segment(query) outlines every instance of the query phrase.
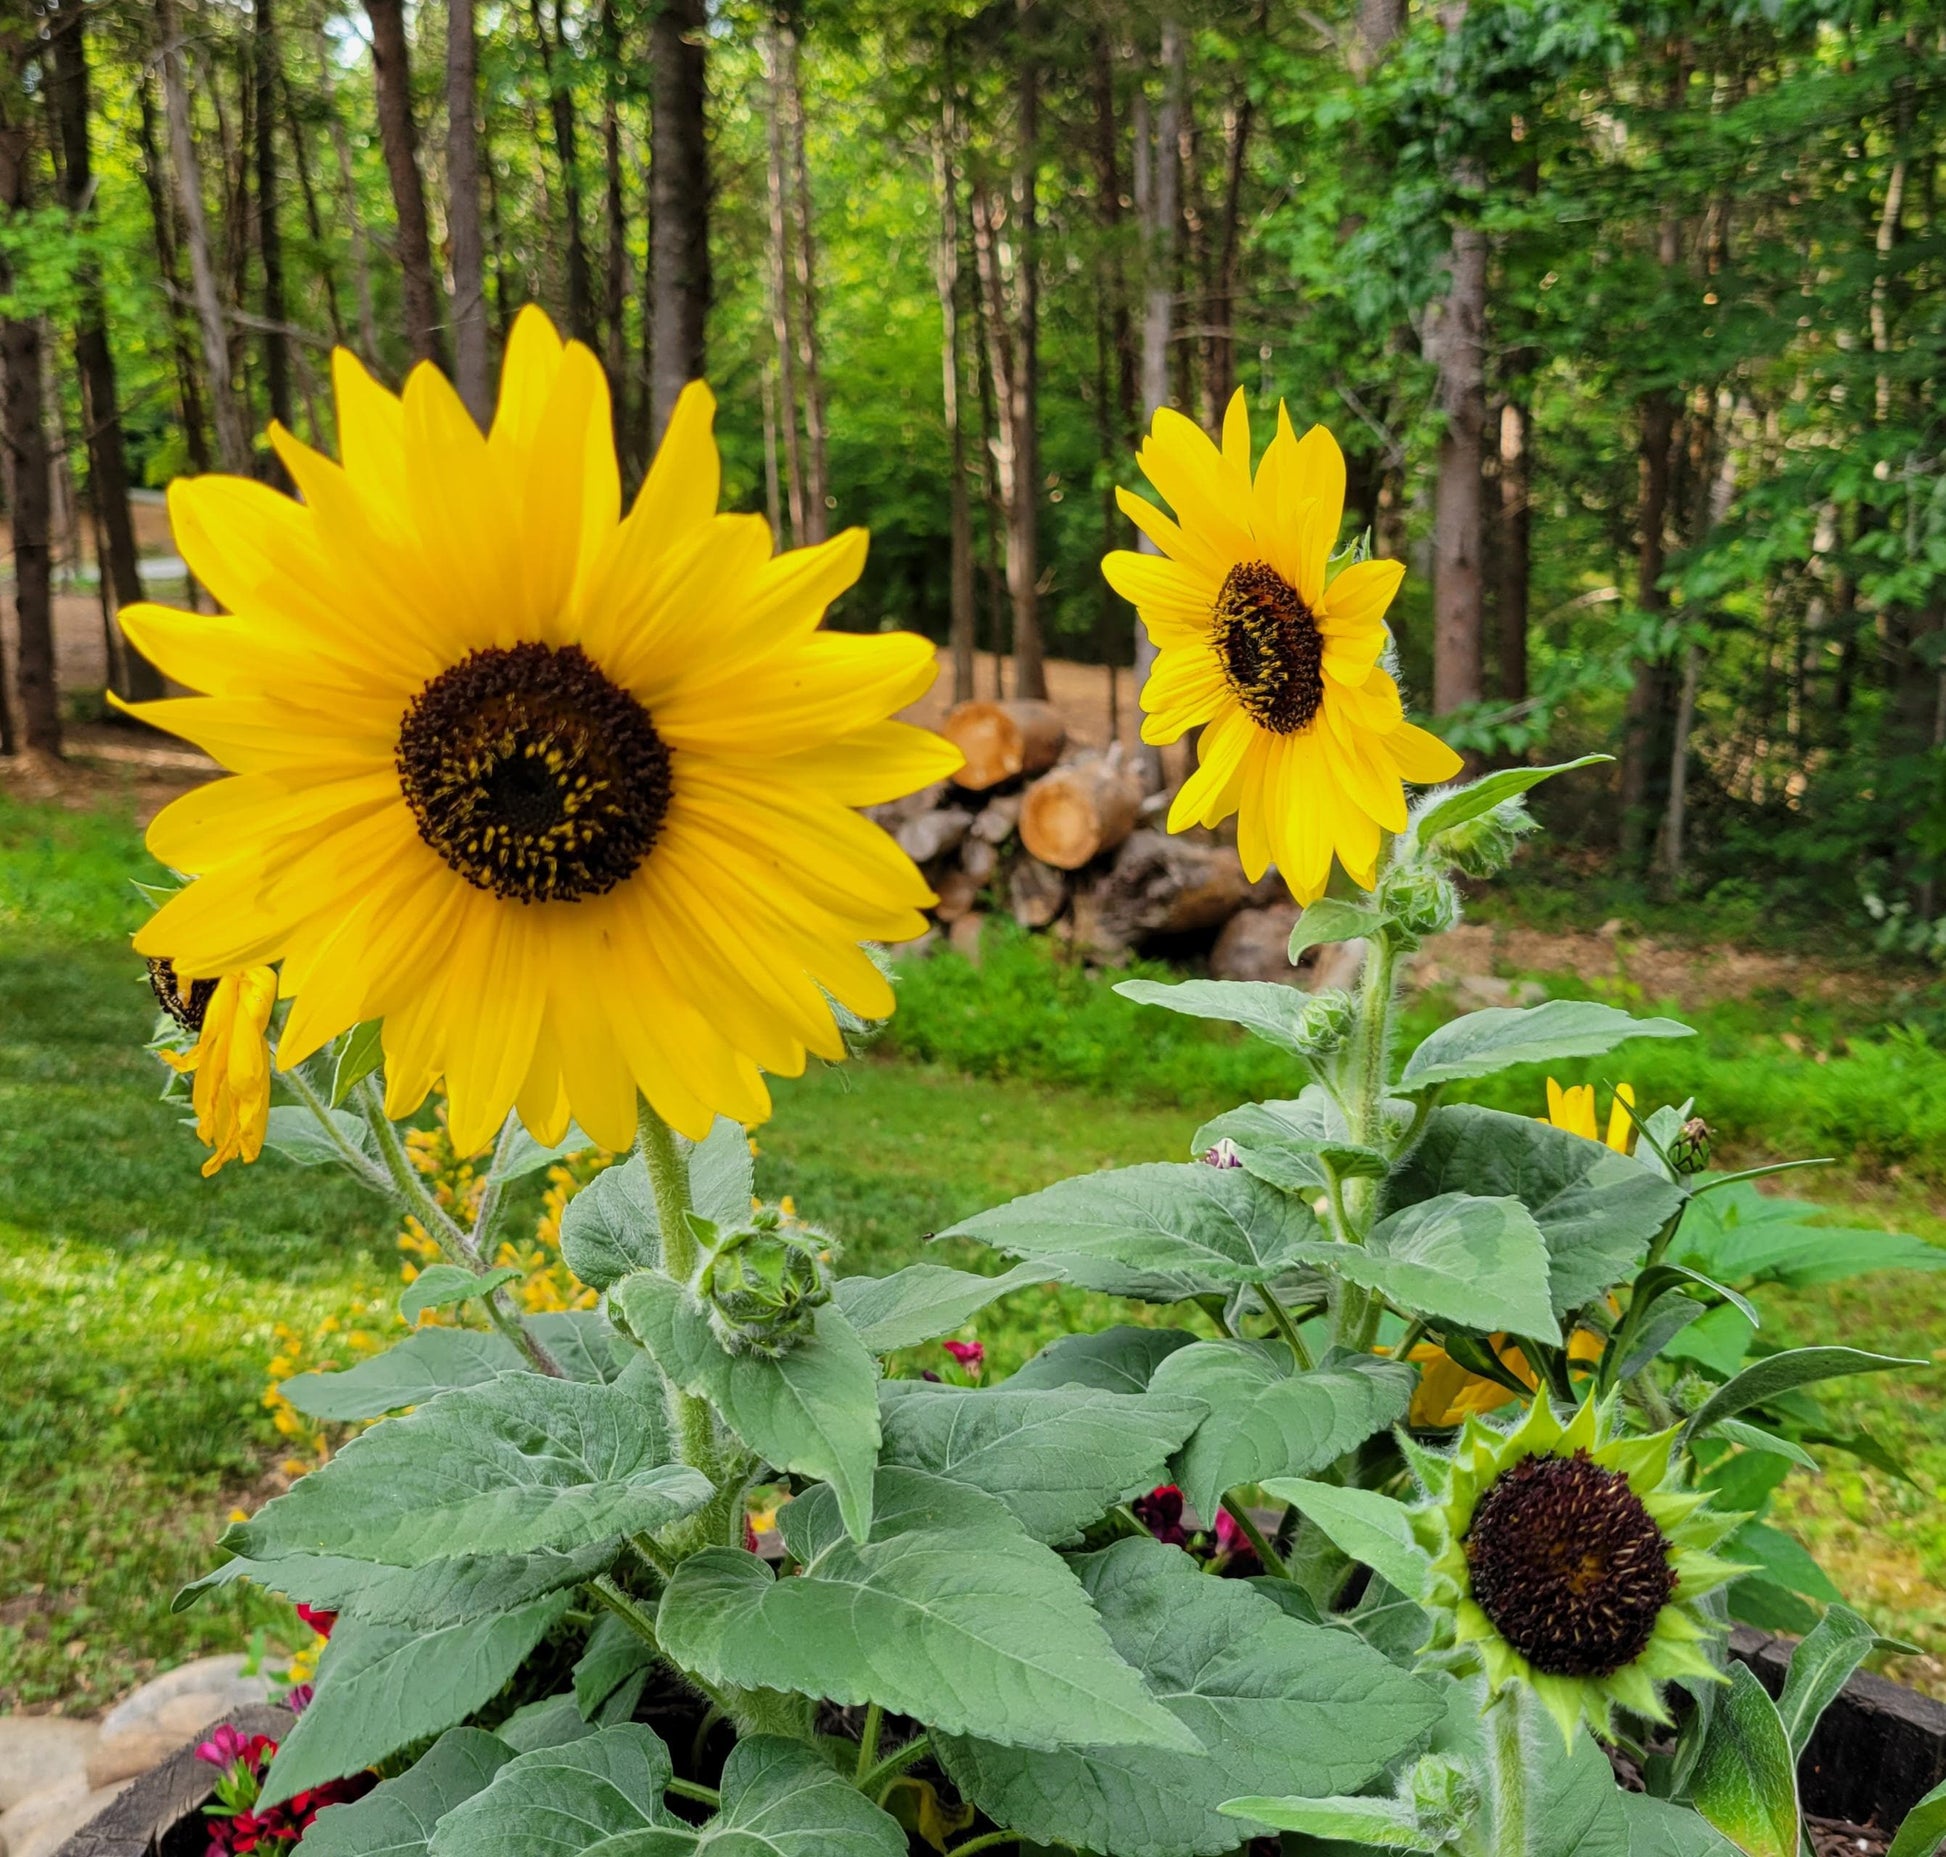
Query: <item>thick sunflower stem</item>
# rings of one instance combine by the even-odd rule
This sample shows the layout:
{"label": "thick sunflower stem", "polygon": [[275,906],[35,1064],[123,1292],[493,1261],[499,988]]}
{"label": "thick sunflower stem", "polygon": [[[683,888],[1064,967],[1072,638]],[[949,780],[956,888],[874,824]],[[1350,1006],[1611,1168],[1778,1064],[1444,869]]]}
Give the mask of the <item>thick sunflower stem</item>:
{"label": "thick sunflower stem", "polygon": [[1528,1781],[1526,1747],[1520,1717],[1519,1692],[1509,1684],[1487,1712],[1490,1770],[1493,1790],[1492,1851],[1521,1853],[1528,1849]]}
{"label": "thick sunflower stem", "polygon": [[[354,1092],[394,1193],[419,1220],[451,1262],[478,1275],[488,1269],[474,1233],[459,1225],[428,1189],[406,1151],[376,1089],[366,1079]],[[557,1359],[525,1326],[502,1287],[481,1300],[495,1327],[525,1355],[536,1371],[553,1378],[565,1377]]]}
{"label": "thick sunflower stem", "polygon": [[[638,1127],[638,1150],[649,1175],[661,1234],[662,1267],[665,1273],[687,1288],[699,1264],[698,1248],[687,1219],[692,1207],[687,1164],[673,1132],[645,1099],[641,1106]],[[723,1480],[717,1445],[715,1413],[707,1400],[671,1387],[670,1407],[680,1460],[720,1484]]]}
{"label": "thick sunflower stem", "polygon": [[[1397,949],[1390,935],[1382,929],[1371,941],[1361,979],[1351,1056],[1348,1110],[1349,1134],[1354,1144],[1390,1151],[1385,1113],[1385,1083],[1391,1043]],[[1377,1297],[1350,1284],[1341,1283],[1333,1313],[1332,1343],[1359,1352],[1368,1352],[1375,1341],[1383,1305]],[[1377,1200],[1378,1182],[1363,1176],[1346,1180],[1332,1202],[1345,1241],[1362,1245],[1368,1237]]]}

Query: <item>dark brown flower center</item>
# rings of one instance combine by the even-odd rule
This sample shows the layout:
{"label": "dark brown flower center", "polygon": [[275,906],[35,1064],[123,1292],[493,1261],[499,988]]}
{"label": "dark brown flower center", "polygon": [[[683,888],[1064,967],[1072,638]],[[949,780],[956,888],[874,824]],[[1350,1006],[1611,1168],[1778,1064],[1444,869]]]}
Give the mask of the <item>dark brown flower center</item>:
{"label": "dark brown flower center", "polygon": [[200,1035],[206,1011],[218,983],[213,979],[201,979],[184,983],[177,974],[171,961],[164,957],[149,959],[147,963],[150,986],[161,1008],[183,1029],[193,1035]]}
{"label": "dark brown flower center", "polygon": [[1478,1501],[1464,1545],[1471,1572],[1472,1596],[1503,1636],[1542,1674],[1603,1678],[1631,1662],[1643,1651],[1676,1584],[1665,1538],[1624,1475],[1597,1465],[1582,1451],[1571,1457],[1526,1458],[1501,1475]]}
{"label": "dark brown flower center", "polygon": [[1244,710],[1262,727],[1279,734],[1295,733],[1310,725],[1323,701],[1323,639],[1314,618],[1295,589],[1264,563],[1244,563],[1230,570],[1215,600],[1213,641],[1227,679]]}
{"label": "dark brown flower center", "polygon": [[609,680],[578,647],[521,646],[478,650],[434,679],[414,699],[403,718],[396,757],[402,787],[423,839],[467,882],[502,897],[526,902],[575,900],[604,893],[629,878],[653,846],[665,820],[672,793],[670,754],[641,703]]}

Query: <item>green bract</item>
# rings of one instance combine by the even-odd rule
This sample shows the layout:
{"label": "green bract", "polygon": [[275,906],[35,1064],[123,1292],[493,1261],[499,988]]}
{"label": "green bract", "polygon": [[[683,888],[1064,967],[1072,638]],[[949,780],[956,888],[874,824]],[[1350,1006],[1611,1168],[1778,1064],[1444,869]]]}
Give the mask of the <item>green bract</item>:
{"label": "green bract", "polygon": [[[1469,1014],[1395,1050],[1394,963],[1457,910],[1453,873],[1497,868],[1528,824],[1519,796],[1548,770],[1514,770],[1425,801],[1367,900],[1311,904],[1292,946],[1361,938],[1368,949],[1355,993],[1205,981],[1125,983],[1131,1001],[1237,1025],[1283,1054],[1288,1091],[1208,1120],[1181,1157],[1065,1179],[960,1221],[944,1237],[1006,1259],[990,1273],[926,1261],[878,1277],[837,1275],[834,1242],[784,1208],[754,1211],[750,1143],[730,1121],[691,1144],[648,1117],[638,1146],[567,1205],[561,1250],[600,1307],[525,1317],[505,1295],[496,1188],[548,1158],[511,1123],[470,1227],[427,1194],[378,1104],[373,1040],[356,1031],[301,1069],[271,1138],[300,1163],[336,1159],[400,1196],[446,1253],[405,1300],[450,1318],[343,1372],[298,1375],[282,1391],[307,1416],[371,1428],[224,1538],[237,1557],[181,1598],[241,1578],[339,1615],[310,1703],[267,1776],[268,1801],[376,1764],[385,1783],[320,1818],[310,1840],[331,1857],[524,1857],[536,1850],[628,1857],[888,1857],[929,1845],[1042,1844],[1123,1857],[1220,1857],[1277,1831],[1293,1854],[1361,1847],[1483,1857],[1796,1850],[1794,1755],[1873,1638],[1798,1544],[1762,1520],[1771,1489],[1819,1447],[1896,1461],[1819,1408],[1820,1382],[1906,1364],[1836,1346],[1752,1353],[1763,1285],[1814,1285],[1855,1270],[1939,1265],[1916,1239],[1824,1230],[1797,1204],[1708,1172],[1695,1104],[1644,1106],[1631,1152],[1533,1118],[1445,1099],[1470,1081],[1524,1065],[1539,1108],[1542,1070],[1687,1028],[1584,999]],[[990,1305],[1064,1281],[1137,1306],[1093,1333],[1054,1334],[1013,1374],[958,1337]],[[1808,1630],[1780,1705],[1725,1660],[1733,1618]],[[1630,1746],[1653,1796],[1622,1794],[1595,1736]],[[1691,1694],[1679,1733],[1663,1690]]]}

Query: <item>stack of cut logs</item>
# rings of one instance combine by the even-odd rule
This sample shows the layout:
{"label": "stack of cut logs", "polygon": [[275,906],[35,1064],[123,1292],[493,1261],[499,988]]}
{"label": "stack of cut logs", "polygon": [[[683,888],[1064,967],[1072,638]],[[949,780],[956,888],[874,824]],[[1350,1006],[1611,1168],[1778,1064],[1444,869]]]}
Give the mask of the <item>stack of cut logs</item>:
{"label": "stack of cut logs", "polygon": [[1220,977],[1312,982],[1292,969],[1284,951],[1298,911],[1274,873],[1253,884],[1246,879],[1235,848],[1204,831],[1172,836],[1163,829],[1168,795],[1146,795],[1136,768],[1119,747],[1069,750],[1061,716],[1053,704],[1029,700],[963,702],[949,713],[940,730],[965,756],[965,766],[948,781],[870,811],[926,874],[939,898],[935,916],[955,946],[976,954],[981,926],[990,914],[1008,914],[1024,928],[1053,932],[1092,957],[1113,961],[1137,951],[1208,953],[1210,971]]}

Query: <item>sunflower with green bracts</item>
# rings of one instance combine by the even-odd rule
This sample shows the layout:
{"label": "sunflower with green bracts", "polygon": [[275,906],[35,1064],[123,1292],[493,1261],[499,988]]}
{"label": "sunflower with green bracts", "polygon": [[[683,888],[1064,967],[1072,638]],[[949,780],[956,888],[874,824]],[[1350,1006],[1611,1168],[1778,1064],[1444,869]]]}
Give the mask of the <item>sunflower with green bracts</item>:
{"label": "sunflower with green bracts", "polygon": [[1675,1430],[1631,1438],[1613,1434],[1613,1406],[1589,1397],[1564,1425],[1541,1397],[1511,1433],[1470,1417],[1451,1456],[1411,1453],[1431,1496],[1414,1518],[1419,1539],[1432,1557],[1435,1647],[1474,1652],[1494,1689],[1516,1680],[1531,1688],[1571,1742],[1581,1720],[1606,1735],[1615,1706],[1657,1723],[1670,1722],[1660,1686],[1678,1678],[1722,1679],[1705,1648],[1724,1629],[1697,1602],[1746,1570],[1711,1552],[1747,1517],[1711,1509],[1709,1492],[1684,1488],[1674,1465]]}

